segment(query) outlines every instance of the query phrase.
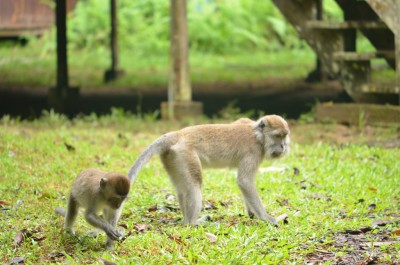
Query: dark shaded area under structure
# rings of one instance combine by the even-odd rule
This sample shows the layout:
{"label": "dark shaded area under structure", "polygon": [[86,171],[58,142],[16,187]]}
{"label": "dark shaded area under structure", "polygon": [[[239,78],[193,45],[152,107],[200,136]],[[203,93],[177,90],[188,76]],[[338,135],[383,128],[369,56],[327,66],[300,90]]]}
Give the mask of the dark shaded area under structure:
{"label": "dark shaded area under structure", "polygon": [[[204,106],[204,114],[211,117],[215,115],[229,104],[235,102],[234,106],[239,108],[243,112],[251,110],[261,111],[268,113],[285,114],[289,118],[298,118],[301,114],[311,110],[315,103],[328,101],[341,102],[347,102],[351,99],[346,96],[338,82],[330,82],[310,84],[300,80],[289,83],[283,84],[282,80],[268,80],[262,83],[252,84],[217,84],[193,85],[193,99],[202,102]],[[160,102],[167,100],[166,89],[157,87],[136,90],[121,88],[114,88],[108,91],[103,91],[86,89],[81,91],[80,96],[74,106],[75,113],[89,114],[93,112],[99,114],[109,113],[112,107],[122,108],[133,113],[149,113],[160,109]],[[0,116],[7,114],[24,118],[34,118],[39,116],[43,110],[48,110],[46,88],[34,90],[20,87],[16,88],[4,87],[0,87]]]}

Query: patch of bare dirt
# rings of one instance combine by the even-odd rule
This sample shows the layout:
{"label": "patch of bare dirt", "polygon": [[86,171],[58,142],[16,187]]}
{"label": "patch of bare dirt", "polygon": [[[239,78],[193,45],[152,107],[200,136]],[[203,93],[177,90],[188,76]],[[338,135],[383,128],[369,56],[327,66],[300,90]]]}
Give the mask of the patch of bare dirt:
{"label": "patch of bare dirt", "polygon": [[376,229],[373,227],[367,227],[354,230],[349,230],[337,233],[334,237],[333,242],[318,247],[311,253],[306,256],[304,264],[320,264],[325,263],[341,265],[354,264],[361,265],[384,264],[397,264],[391,262],[391,255],[395,254],[395,249],[393,245],[400,244],[398,236],[400,232],[399,230],[391,229]]}
{"label": "patch of bare dirt", "polygon": [[400,124],[397,126],[367,126],[361,127],[353,125],[346,125],[334,123],[327,124],[321,123],[309,123],[305,124],[298,121],[290,120],[289,123],[291,130],[291,137],[293,142],[310,144],[314,144],[320,142],[339,145],[354,144],[361,144],[371,146],[386,148],[400,148]]}

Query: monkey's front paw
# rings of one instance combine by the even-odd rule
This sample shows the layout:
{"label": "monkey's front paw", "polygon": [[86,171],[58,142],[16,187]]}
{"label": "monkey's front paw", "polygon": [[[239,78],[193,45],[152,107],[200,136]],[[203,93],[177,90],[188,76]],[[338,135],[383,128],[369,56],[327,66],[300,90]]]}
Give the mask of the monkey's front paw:
{"label": "monkey's front paw", "polygon": [[273,217],[269,215],[268,214],[267,219],[270,223],[276,227],[279,227],[279,225],[276,219]]}
{"label": "monkey's front paw", "polygon": [[122,237],[123,237],[122,233],[117,230],[111,229],[110,228],[107,232],[107,236],[112,240],[116,240]]}

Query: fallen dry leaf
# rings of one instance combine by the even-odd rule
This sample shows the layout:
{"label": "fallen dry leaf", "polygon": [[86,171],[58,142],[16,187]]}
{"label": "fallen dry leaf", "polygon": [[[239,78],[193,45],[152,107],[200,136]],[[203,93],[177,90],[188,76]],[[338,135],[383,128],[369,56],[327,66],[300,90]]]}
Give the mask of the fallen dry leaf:
{"label": "fallen dry leaf", "polygon": [[165,200],[167,204],[171,204],[175,202],[176,200],[175,196],[172,194],[168,194],[165,196]]}
{"label": "fallen dry leaf", "polygon": [[209,201],[207,201],[206,200],[204,209],[207,210],[215,210],[219,208],[213,203]]}
{"label": "fallen dry leaf", "polygon": [[168,236],[169,239],[173,240],[179,244],[182,245],[186,246],[186,243],[182,241],[181,237],[170,234]]}
{"label": "fallen dry leaf", "polygon": [[145,231],[149,230],[150,226],[149,224],[136,224],[135,226],[134,224],[134,229],[135,229],[139,232],[147,232]]}
{"label": "fallen dry leaf", "polygon": [[232,202],[230,201],[225,202],[219,201],[219,204],[224,207],[229,207],[227,206],[232,205]]}
{"label": "fallen dry leaf", "polygon": [[373,247],[382,246],[394,244],[398,242],[399,241],[387,241],[385,242],[372,242],[360,244],[362,246]]}
{"label": "fallen dry leaf", "polygon": [[288,219],[287,221],[288,215],[289,214],[285,213],[281,215],[276,218],[277,223],[278,222],[283,221],[284,224],[288,224]]}
{"label": "fallen dry leaf", "polygon": [[148,209],[149,212],[154,212],[158,210],[158,209],[157,205],[155,205],[149,208]]}
{"label": "fallen dry leaf", "polygon": [[400,230],[395,230],[390,233],[393,235],[400,235]]}
{"label": "fallen dry leaf", "polygon": [[367,189],[373,192],[377,192],[377,189],[373,187],[370,187]]}
{"label": "fallen dry leaf", "polygon": [[325,197],[323,195],[317,194],[313,194],[311,195],[305,197],[307,198],[318,199],[322,199]]}
{"label": "fallen dry leaf", "polygon": [[238,224],[240,222],[236,221],[231,221],[233,222],[229,222],[225,224],[225,226],[230,227]]}
{"label": "fallen dry leaf", "polygon": [[363,227],[365,228],[361,228],[356,230],[345,230],[344,232],[345,234],[356,235],[363,234],[372,230],[372,228],[370,227]]}
{"label": "fallen dry leaf", "polygon": [[276,200],[280,205],[281,206],[289,206],[289,204],[288,199],[283,199],[281,200]]}
{"label": "fallen dry leaf", "polygon": [[103,258],[99,258],[100,263],[104,265],[116,265],[118,264],[102,259]]}
{"label": "fallen dry leaf", "polygon": [[49,257],[50,261],[55,262],[62,262],[65,258],[65,254],[60,252],[53,252],[46,255]]}
{"label": "fallen dry leaf", "polygon": [[15,257],[15,259],[14,257],[10,263],[9,263],[10,265],[15,264],[24,264],[24,259],[21,257]]}
{"label": "fallen dry leaf", "polygon": [[393,221],[387,220],[377,220],[373,222],[372,225],[373,226],[385,226],[385,225],[393,223]]}
{"label": "fallen dry leaf", "polygon": [[207,232],[205,232],[206,237],[208,238],[211,243],[215,243],[217,240],[217,236],[214,235],[214,234]]}
{"label": "fallen dry leaf", "polygon": [[0,205],[7,206],[11,204],[5,201],[1,200],[0,201]]}
{"label": "fallen dry leaf", "polygon": [[27,229],[23,229],[21,230],[20,230],[14,238],[13,245],[16,246],[20,246],[23,241],[25,237],[26,235],[27,237]]}

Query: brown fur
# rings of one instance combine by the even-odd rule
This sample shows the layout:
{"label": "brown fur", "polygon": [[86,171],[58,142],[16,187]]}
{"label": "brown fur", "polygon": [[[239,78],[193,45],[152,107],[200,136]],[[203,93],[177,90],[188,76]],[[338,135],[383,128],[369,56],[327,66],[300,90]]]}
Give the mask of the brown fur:
{"label": "brown fur", "polygon": [[259,165],[264,157],[271,158],[281,157],[289,151],[289,128],[287,122],[278,115],[269,115],[261,118],[257,121],[243,118],[229,124],[211,124],[191,126],[177,131],[168,133],[160,137],[144,150],[129,171],[128,175],[132,182],[140,170],[154,154],[159,154],[166,170],[177,191],[180,205],[184,215],[184,223],[197,224],[197,218],[201,210],[201,204],[202,168],[209,167],[238,167],[237,182],[240,188],[250,215],[255,215],[263,220],[267,220],[276,225],[276,220],[265,211],[254,184],[254,179]]}
{"label": "brown fur", "polygon": [[[107,235],[107,247],[112,248],[115,240],[122,235],[115,229],[123,207],[123,203],[130,190],[130,182],[128,176],[115,172],[105,172],[101,170],[92,168],[81,171],[73,182],[69,198],[67,211],[59,207],[55,208],[55,212],[65,216],[65,228],[67,232],[73,232],[72,228],[80,207],[85,208],[85,217],[89,224],[104,231]],[[103,218],[98,217],[98,213],[103,210]]]}

